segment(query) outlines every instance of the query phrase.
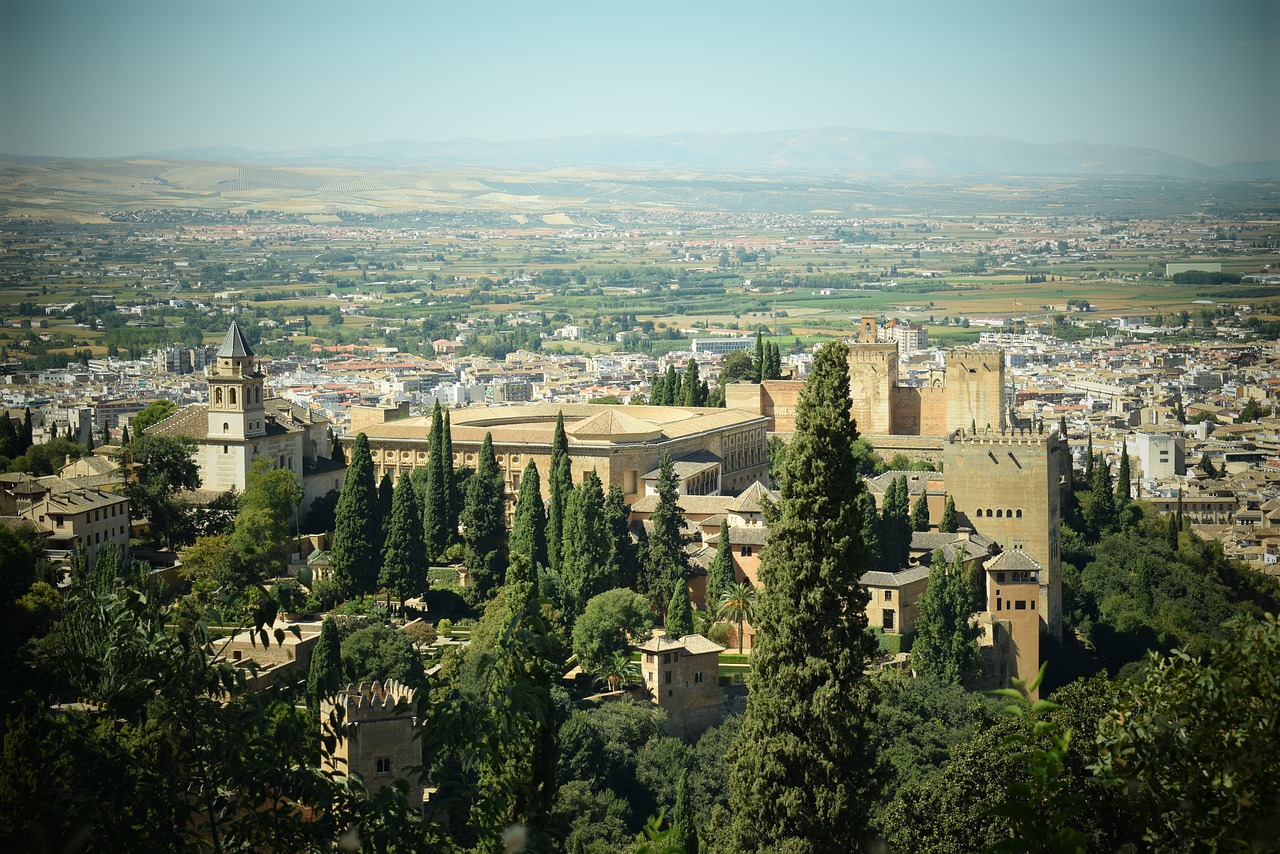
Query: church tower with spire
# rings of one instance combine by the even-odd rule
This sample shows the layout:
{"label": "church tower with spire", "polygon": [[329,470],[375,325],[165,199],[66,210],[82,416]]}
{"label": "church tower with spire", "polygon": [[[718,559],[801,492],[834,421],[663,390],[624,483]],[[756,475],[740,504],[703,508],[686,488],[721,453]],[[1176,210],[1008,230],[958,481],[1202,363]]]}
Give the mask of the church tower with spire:
{"label": "church tower with spire", "polygon": [[266,415],[264,405],[265,377],[258,369],[254,355],[237,323],[233,321],[217,352],[214,363],[209,373],[208,438],[217,441],[240,441],[266,435]]}

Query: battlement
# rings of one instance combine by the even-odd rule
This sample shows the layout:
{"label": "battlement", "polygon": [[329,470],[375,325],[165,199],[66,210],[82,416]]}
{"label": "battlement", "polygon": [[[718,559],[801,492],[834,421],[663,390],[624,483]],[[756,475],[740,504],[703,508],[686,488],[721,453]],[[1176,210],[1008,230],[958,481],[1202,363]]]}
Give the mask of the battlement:
{"label": "battlement", "polygon": [[898,346],[896,342],[888,343],[858,343],[850,344],[848,348],[848,361],[855,364],[884,363],[892,359],[896,365],[898,354]]}
{"label": "battlement", "polygon": [[395,680],[388,680],[384,683],[377,681],[349,685],[339,696],[339,703],[344,707],[346,720],[350,722],[396,716],[396,706],[402,702],[413,704],[415,694],[414,690]]}
{"label": "battlement", "polygon": [[976,433],[970,430],[960,429],[951,433],[948,438],[948,443],[953,445],[1000,446],[1046,447],[1052,450],[1056,449],[1059,441],[1057,434],[1053,432],[1044,434],[1028,430],[980,430]]}

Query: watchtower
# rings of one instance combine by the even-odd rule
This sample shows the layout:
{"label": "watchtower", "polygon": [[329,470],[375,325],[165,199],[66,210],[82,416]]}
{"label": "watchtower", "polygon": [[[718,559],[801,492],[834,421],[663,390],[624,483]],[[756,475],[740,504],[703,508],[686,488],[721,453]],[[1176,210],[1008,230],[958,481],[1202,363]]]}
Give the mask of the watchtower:
{"label": "watchtower", "polygon": [[947,355],[945,378],[946,432],[993,429],[998,431],[1007,427],[1003,404],[1005,381],[1003,352],[997,349],[975,349],[956,349]]}
{"label": "watchtower", "polygon": [[421,742],[414,738],[417,720],[414,714],[415,691],[394,680],[348,685],[346,689],[321,704],[321,729],[326,728],[339,708],[343,714],[334,734],[339,736],[335,750],[323,758],[322,768],[338,777],[359,775],[367,791],[374,792],[391,784],[398,779],[407,779],[410,786],[410,804],[421,807],[424,789],[421,779],[407,774],[408,769],[422,764]]}
{"label": "watchtower", "polygon": [[893,391],[898,381],[898,347],[896,343],[859,344],[850,345],[847,358],[852,406],[851,415],[856,421],[859,432],[863,434],[887,434],[892,432]]}

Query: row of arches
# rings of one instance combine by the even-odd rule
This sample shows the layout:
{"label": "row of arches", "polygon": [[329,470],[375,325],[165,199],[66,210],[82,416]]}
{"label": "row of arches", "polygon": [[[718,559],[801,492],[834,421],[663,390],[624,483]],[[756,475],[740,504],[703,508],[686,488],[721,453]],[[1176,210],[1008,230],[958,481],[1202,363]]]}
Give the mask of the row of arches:
{"label": "row of arches", "polygon": [[[246,390],[245,399],[246,404],[261,403],[261,388],[254,387]],[[233,406],[237,405],[238,397],[237,389],[233,387],[226,389],[226,404]],[[214,388],[214,406],[220,406],[224,404],[224,389],[220,386]]]}

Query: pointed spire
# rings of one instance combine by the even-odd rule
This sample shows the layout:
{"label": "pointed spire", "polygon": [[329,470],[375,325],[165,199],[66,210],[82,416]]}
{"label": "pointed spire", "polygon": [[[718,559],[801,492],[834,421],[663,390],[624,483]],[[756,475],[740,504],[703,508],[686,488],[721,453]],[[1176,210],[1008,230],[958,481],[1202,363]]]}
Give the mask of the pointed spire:
{"label": "pointed spire", "polygon": [[250,357],[254,355],[245,338],[237,322],[233,320],[229,329],[217,353],[218,358],[233,358]]}

